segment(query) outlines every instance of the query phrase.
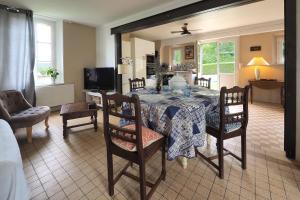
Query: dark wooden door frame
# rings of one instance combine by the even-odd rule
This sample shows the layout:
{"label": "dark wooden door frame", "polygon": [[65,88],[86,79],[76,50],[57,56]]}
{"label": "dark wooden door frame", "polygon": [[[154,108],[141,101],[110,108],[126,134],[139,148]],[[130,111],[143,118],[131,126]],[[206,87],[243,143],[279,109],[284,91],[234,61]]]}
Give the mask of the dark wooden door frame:
{"label": "dark wooden door frame", "polygon": [[[297,25],[296,20],[296,0],[284,0],[285,20],[285,94],[285,111],[284,118],[285,116],[284,127],[284,149],[288,158],[295,159],[296,149],[296,63],[297,56],[296,35],[296,29]],[[115,34],[116,62],[116,88],[118,92],[122,92],[122,79],[117,73],[117,66],[121,63],[122,51],[122,47],[121,34],[135,31],[160,25],[192,17],[196,15],[211,11],[258,2],[263,0],[203,0],[198,2],[194,3],[142,19],[122,25],[111,29],[111,34]]]}
{"label": "dark wooden door frame", "polygon": [[295,159],[296,155],[296,102],[296,98],[297,82],[296,84],[297,77],[296,73],[297,63],[297,26],[296,13],[297,11],[296,0],[284,0],[285,26],[285,76],[284,74],[285,80],[285,102],[284,125],[284,149],[288,158]]}

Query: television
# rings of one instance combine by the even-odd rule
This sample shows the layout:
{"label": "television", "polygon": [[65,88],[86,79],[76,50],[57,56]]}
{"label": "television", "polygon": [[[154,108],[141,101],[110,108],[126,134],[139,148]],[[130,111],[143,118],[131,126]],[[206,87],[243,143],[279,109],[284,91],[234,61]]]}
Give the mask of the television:
{"label": "television", "polygon": [[84,88],[88,90],[96,90],[94,89],[101,90],[113,90],[115,89],[114,80],[115,75],[114,74],[114,68],[84,68]]}

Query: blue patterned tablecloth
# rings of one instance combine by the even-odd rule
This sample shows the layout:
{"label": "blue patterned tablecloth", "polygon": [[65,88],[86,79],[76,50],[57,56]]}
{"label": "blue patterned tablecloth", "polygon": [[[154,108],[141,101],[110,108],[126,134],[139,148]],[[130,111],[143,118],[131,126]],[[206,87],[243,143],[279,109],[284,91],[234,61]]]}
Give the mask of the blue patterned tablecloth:
{"label": "blue patterned tablecloth", "polygon": [[179,156],[183,156],[189,158],[195,157],[195,151],[194,147],[203,147],[206,136],[205,130],[206,126],[205,116],[209,113],[210,110],[218,104],[219,96],[219,91],[211,90],[195,86],[191,88],[191,95],[187,97],[182,94],[175,94],[169,91],[163,91],[159,94],[152,90],[141,90],[128,94],[138,94],[141,102],[142,118],[144,125],[161,134],[168,136],[168,147],[167,156],[169,160],[172,160]]}

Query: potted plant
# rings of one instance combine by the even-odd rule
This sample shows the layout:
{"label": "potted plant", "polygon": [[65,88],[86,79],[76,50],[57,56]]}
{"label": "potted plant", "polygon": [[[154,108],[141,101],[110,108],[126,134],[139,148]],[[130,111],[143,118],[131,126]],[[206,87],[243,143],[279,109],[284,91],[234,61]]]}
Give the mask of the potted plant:
{"label": "potted plant", "polygon": [[59,74],[58,70],[56,68],[52,67],[50,67],[47,71],[47,75],[51,77],[53,85],[54,84],[55,84],[57,77]]}

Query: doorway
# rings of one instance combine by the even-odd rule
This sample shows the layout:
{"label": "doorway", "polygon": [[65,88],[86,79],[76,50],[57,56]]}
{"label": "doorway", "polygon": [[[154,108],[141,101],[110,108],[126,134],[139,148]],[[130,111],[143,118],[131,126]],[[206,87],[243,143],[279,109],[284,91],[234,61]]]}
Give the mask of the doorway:
{"label": "doorway", "polygon": [[[285,20],[284,36],[285,40],[285,66],[284,70],[285,82],[285,96],[284,119],[284,148],[287,157],[293,159],[295,158],[296,142],[296,79],[296,55],[297,50],[295,40],[296,42],[296,0],[284,0]],[[233,0],[227,1],[209,0],[207,1],[201,1],[152,16],[113,28],[111,29],[111,33],[115,35],[116,61],[116,65],[121,64],[122,52],[122,42],[121,37],[122,33],[127,33],[168,23],[188,18],[205,12],[253,3],[260,1],[261,0]],[[117,89],[121,90],[122,88],[121,80],[118,78],[116,80]]]}

